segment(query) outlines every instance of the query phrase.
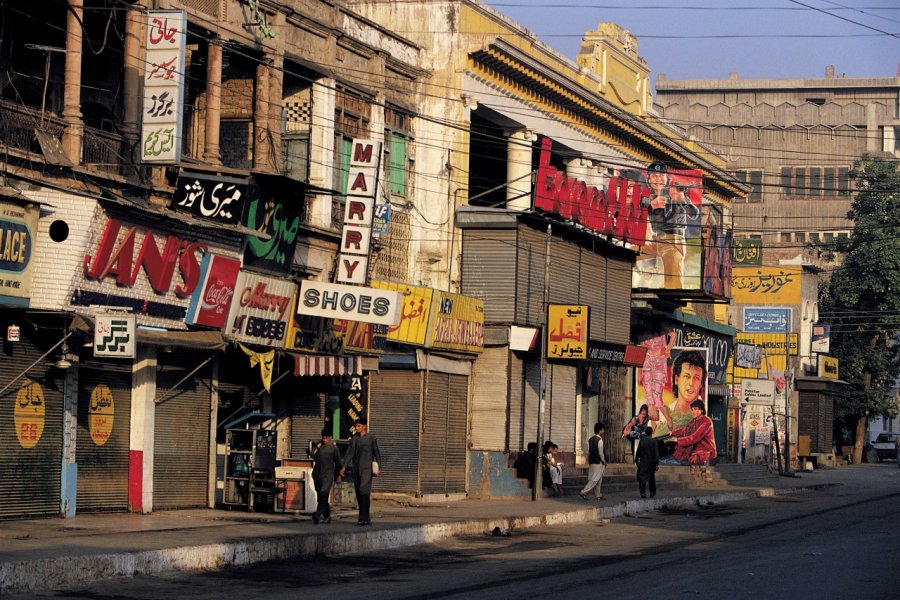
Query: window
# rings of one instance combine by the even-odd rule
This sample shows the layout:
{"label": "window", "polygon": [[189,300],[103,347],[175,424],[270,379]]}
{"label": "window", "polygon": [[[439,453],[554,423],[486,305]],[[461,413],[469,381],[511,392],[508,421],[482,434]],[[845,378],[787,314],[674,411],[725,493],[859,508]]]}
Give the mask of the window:
{"label": "window", "polygon": [[782,167],[780,173],[782,193],[783,198],[838,198],[848,195],[850,190],[849,179],[849,167]]}
{"label": "window", "polygon": [[806,241],[806,236],[805,232],[796,232],[795,234],[795,238],[796,242],[801,243],[805,243]]}
{"label": "window", "polygon": [[788,243],[792,241],[792,234],[789,232],[784,232],[780,233],[780,241],[783,243]]}
{"label": "window", "polygon": [[739,170],[735,172],[736,178],[743,183],[750,184],[753,188],[747,198],[748,202],[763,202],[763,170]]}
{"label": "window", "polygon": [[393,108],[385,107],[385,149],[387,156],[385,162],[385,175],[388,182],[390,194],[405,197],[407,193],[407,187],[408,165],[407,158],[409,150],[410,134],[410,115]]}

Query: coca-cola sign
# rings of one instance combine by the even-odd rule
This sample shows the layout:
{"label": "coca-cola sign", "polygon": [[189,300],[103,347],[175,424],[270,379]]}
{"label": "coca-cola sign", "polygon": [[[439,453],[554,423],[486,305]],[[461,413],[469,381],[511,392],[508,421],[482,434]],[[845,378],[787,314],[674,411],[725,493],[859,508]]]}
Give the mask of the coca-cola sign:
{"label": "coca-cola sign", "polygon": [[234,296],[235,288],[240,269],[240,261],[216,255],[207,254],[204,258],[201,268],[201,281],[192,295],[185,320],[187,324],[205,326],[220,329],[224,327],[231,303]]}

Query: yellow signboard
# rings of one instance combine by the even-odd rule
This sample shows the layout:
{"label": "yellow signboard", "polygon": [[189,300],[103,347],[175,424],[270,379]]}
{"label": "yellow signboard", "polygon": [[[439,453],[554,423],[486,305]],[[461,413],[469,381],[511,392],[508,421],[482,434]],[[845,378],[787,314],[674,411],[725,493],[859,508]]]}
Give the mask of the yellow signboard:
{"label": "yellow signboard", "polygon": [[102,446],[106,444],[113,430],[115,408],[113,396],[109,387],[103,384],[99,384],[93,389],[90,399],[88,419],[90,436],[95,445]]}
{"label": "yellow signboard", "polygon": [[36,382],[26,378],[23,382],[16,395],[13,413],[16,435],[21,447],[27,449],[35,447],[40,440],[43,432],[46,416],[45,398],[42,387]]}
{"label": "yellow signboard", "polygon": [[484,340],[484,300],[472,297],[436,290],[433,295],[426,345],[432,348],[474,352],[483,352]]}
{"label": "yellow signboard", "polygon": [[735,304],[760,304],[797,305],[801,304],[801,268],[795,267],[740,267],[734,266],[732,276],[732,295]]}
{"label": "yellow signboard", "polygon": [[818,376],[824,378],[839,380],[839,360],[836,358],[824,355],[818,355]]}
{"label": "yellow signboard", "polygon": [[589,305],[549,305],[548,309],[547,326],[547,358],[556,359],[585,359],[587,355],[587,349],[589,334]]}
{"label": "yellow signboard", "polygon": [[425,344],[433,293],[432,289],[388,282],[372,281],[370,286],[378,289],[401,292],[400,308],[401,316],[397,325],[388,327],[387,339],[394,341],[421,346]]}

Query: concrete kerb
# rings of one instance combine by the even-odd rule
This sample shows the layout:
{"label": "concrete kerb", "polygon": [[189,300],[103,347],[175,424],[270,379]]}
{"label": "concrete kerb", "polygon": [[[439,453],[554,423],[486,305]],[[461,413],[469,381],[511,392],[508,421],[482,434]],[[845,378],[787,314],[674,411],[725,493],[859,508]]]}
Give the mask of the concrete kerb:
{"label": "concrete kerb", "polygon": [[157,574],[174,571],[202,571],[215,570],[230,566],[244,566],[266,561],[340,555],[397,548],[440,541],[455,536],[486,534],[499,527],[502,532],[512,532],[539,527],[582,523],[660,510],[670,507],[684,508],[729,503],[756,497],[766,497],[832,487],[835,483],[783,489],[761,488],[738,492],[724,492],[698,496],[685,496],[621,501],[609,506],[555,512],[542,515],[464,520],[340,533],[304,534],[254,538],[235,542],[179,547],[166,549],[0,563],[0,593],[15,593],[50,589],[87,584],[110,578]]}

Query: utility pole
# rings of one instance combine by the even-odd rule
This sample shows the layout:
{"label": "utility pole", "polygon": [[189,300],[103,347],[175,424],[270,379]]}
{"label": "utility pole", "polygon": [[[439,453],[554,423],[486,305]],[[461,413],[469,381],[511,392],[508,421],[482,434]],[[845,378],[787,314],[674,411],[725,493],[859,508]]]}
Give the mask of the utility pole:
{"label": "utility pole", "polygon": [[543,313],[544,319],[540,363],[540,380],[539,403],[537,417],[536,449],[534,485],[532,491],[532,501],[539,501],[542,494],[542,457],[543,435],[543,418],[546,398],[547,378],[546,370],[547,366],[547,354],[549,339],[548,309],[549,303],[550,252],[552,227],[548,223],[546,242],[543,299]]}
{"label": "utility pole", "polygon": [[791,385],[791,378],[789,378],[790,356],[790,329],[786,325],[785,330],[785,372],[784,370],[785,384],[784,392],[785,400],[785,446],[784,453],[785,462],[783,475],[787,476],[794,476],[791,468],[790,435],[791,428],[790,423]]}

